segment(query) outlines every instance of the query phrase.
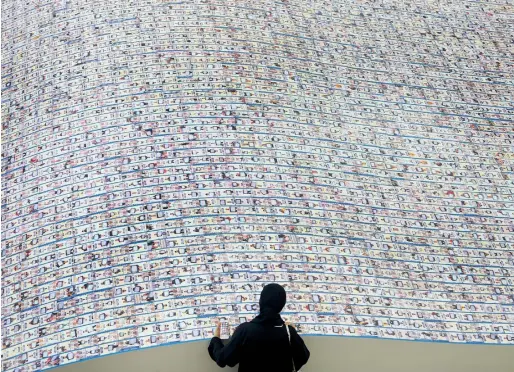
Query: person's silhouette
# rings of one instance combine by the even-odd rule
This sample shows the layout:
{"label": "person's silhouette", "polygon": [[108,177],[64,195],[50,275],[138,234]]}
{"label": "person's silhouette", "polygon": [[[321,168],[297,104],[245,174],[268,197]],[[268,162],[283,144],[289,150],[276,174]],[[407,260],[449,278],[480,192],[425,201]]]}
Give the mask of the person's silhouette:
{"label": "person's silhouette", "polygon": [[293,326],[285,323],[280,316],[280,312],[286,304],[286,293],[283,287],[278,284],[268,284],[263,288],[259,302],[260,314],[250,322],[243,323],[236,328],[233,335],[224,345],[220,338],[220,325],[216,328],[215,336],[211,340],[208,349],[211,358],[221,367],[228,366],[232,367],[239,363],[239,372],[289,372],[298,370],[307,363],[311,354]]}

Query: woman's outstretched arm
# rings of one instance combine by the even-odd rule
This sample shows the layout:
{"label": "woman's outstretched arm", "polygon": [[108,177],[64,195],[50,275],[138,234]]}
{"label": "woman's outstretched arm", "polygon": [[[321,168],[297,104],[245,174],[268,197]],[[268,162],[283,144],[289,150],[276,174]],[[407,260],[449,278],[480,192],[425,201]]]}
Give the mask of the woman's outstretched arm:
{"label": "woman's outstretched arm", "polygon": [[240,362],[241,348],[245,336],[244,327],[244,323],[237,327],[233,334],[228,341],[226,345],[223,345],[223,343],[219,337],[213,337],[209,345],[208,350],[211,359],[215,361],[217,365],[223,368],[227,365],[233,367]]}
{"label": "woman's outstretched arm", "polygon": [[309,359],[310,353],[303,340],[296,330],[293,326],[289,326],[291,337],[291,344],[294,364],[297,371],[301,369],[305,365]]}

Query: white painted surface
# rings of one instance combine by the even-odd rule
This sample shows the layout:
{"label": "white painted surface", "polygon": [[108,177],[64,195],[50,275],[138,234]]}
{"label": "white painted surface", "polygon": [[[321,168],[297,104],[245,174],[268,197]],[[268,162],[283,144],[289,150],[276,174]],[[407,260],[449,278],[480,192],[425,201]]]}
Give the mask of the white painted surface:
{"label": "white painted surface", "polygon": [[[334,337],[304,337],[305,341],[311,351],[311,359],[301,372],[464,372],[514,372],[514,346],[495,346],[435,343]],[[160,372],[206,372],[237,371],[237,367],[221,369],[211,360],[207,352],[208,341],[198,342],[159,347],[132,352],[118,354],[65,366],[56,370],[56,372]]]}

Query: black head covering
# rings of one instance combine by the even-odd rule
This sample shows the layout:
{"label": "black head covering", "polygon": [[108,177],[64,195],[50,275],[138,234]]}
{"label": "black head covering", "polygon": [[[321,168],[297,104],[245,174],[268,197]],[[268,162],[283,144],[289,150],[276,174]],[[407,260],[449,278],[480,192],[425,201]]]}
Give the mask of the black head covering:
{"label": "black head covering", "polygon": [[252,320],[252,323],[256,323],[270,325],[282,325],[285,323],[280,316],[280,312],[286,304],[286,294],[285,290],[281,285],[274,283],[265,286],[262,291],[259,302],[260,312],[258,316]]}

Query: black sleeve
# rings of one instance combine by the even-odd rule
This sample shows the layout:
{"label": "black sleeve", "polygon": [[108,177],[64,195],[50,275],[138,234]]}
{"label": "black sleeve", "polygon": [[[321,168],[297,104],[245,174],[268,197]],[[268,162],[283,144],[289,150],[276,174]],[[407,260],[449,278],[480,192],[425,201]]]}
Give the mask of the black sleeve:
{"label": "black sleeve", "polygon": [[233,334],[224,346],[221,339],[217,337],[213,337],[209,345],[208,350],[210,357],[222,368],[226,366],[233,367],[240,362],[241,349],[244,339],[244,323],[237,327]]}
{"label": "black sleeve", "polygon": [[291,344],[295,369],[298,371],[305,365],[309,359],[310,353],[303,340],[301,337],[293,327],[289,326],[290,333],[291,337]]}

